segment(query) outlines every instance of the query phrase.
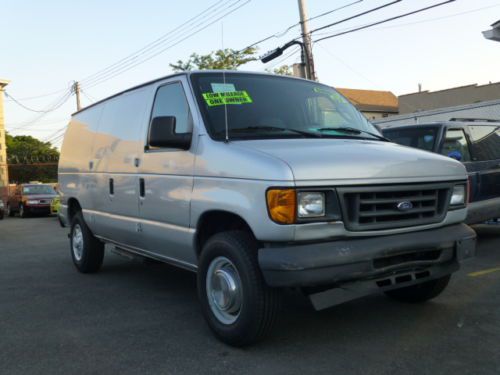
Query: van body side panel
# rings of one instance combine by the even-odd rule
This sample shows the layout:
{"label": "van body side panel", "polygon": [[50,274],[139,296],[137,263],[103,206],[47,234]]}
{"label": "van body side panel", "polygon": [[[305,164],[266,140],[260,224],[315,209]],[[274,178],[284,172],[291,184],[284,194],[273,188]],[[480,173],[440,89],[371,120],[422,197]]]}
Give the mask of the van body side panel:
{"label": "van body side panel", "polygon": [[99,122],[102,114],[103,106],[101,105],[75,115],[71,120],[67,130],[65,136],[61,151],[61,157],[59,162],[58,179],[62,196],[62,205],[67,206],[68,198],[76,198],[82,207],[94,208],[96,204],[95,198],[98,187],[96,176],[88,172],[92,164],[91,156],[94,139],[97,133]]}
{"label": "van body side panel", "polygon": [[94,219],[91,228],[96,234],[115,241],[135,246],[140,245],[142,241],[139,224],[139,186],[137,161],[140,157],[142,150],[142,135],[146,120],[146,112],[149,102],[150,87],[146,87],[119,95],[111,99],[104,104],[104,108],[98,132],[95,141],[93,157],[95,161],[94,173],[98,184],[95,200],[97,204],[92,208]]}

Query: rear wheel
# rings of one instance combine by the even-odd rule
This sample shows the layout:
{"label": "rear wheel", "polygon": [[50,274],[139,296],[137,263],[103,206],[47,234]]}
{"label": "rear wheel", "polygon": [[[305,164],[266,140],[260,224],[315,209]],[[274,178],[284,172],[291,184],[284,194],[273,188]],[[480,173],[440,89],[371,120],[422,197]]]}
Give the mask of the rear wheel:
{"label": "rear wheel", "polygon": [[419,284],[403,288],[387,291],[384,293],[389,297],[402,302],[411,303],[418,303],[425,302],[436,297],[444,291],[450,281],[451,275],[448,275],[437,279],[432,280]]}
{"label": "rear wheel", "polygon": [[80,272],[85,273],[90,273],[97,272],[100,268],[102,264],[104,255],[104,244],[95,237],[85,223],[81,212],[77,212],[72,221],[70,236],[70,246],[73,263]]}
{"label": "rear wheel", "polygon": [[252,344],[264,337],[271,329],[276,319],[280,304],[280,294],[278,290],[270,288],[264,282],[257,260],[257,246],[252,236],[242,231],[232,231],[217,234],[208,240],[203,248],[199,263],[198,276],[198,292],[203,313],[210,327],[217,337],[228,344],[236,346],[243,346]]}

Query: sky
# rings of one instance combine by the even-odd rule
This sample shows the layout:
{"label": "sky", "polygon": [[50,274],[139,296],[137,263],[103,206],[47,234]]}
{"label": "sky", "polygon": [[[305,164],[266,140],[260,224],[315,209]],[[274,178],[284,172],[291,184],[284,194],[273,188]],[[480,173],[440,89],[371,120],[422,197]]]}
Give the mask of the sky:
{"label": "sky", "polygon": [[[258,45],[260,55],[301,35],[299,25],[284,31],[299,20],[297,0],[186,0],[182,1],[154,0],[88,0],[84,1],[40,0],[11,1],[1,0],[2,28],[0,35],[0,78],[11,80],[6,92],[29,109],[48,112],[33,112],[19,106],[8,96],[5,101],[5,118],[7,131],[14,135],[27,134],[60,146],[65,126],[76,107],[75,97],[68,94],[73,81],[81,81],[83,107],[134,85],[172,73],[169,63],[187,59],[191,53],[205,54],[221,48],[240,49],[271,35],[277,35]],[[419,82],[424,90],[436,90],[476,83],[481,84],[500,81],[500,43],[484,39],[481,33],[500,18],[500,0],[457,0],[449,4],[374,27],[315,43],[313,49],[316,71],[320,82],[336,87],[387,90],[399,95],[417,91]],[[438,3],[444,0],[403,0],[386,8],[312,34],[312,40]],[[311,31],[394,0],[364,0],[309,22]],[[300,61],[299,52],[292,46],[282,57],[267,64],[256,61],[242,66],[240,70],[259,71]],[[306,0],[309,18],[352,3],[357,0]],[[101,71],[151,44],[155,43],[135,59],[122,61],[129,69],[120,74],[115,70]],[[194,35],[189,35],[212,22],[214,23]]]}

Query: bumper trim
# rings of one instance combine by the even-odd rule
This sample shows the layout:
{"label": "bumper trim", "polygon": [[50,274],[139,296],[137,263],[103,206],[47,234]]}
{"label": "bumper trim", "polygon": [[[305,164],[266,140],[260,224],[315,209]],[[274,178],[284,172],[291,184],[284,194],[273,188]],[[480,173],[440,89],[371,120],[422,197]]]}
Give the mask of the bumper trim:
{"label": "bumper trim", "polygon": [[[475,232],[465,224],[457,224],[449,226],[430,230],[406,233],[402,234],[367,238],[353,238],[327,242],[296,245],[290,245],[266,247],[259,249],[258,256],[259,264],[267,284],[274,287],[299,286],[314,286],[339,283],[370,278],[376,278],[388,273],[410,268],[420,268],[448,262],[454,259],[458,261],[474,256],[475,250]],[[430,261],[415,261],[397,264],[381,268],[374,268],[373,259],[394,256],[426,250],[441,250],[441,254],[438,259]]]}

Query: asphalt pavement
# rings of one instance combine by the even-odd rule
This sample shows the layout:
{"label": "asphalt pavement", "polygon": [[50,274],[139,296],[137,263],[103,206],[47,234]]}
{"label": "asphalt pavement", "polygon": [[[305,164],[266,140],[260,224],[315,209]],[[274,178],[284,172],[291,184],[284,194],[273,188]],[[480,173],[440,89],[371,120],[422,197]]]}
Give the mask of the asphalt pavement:
{"label": "asphalt pavement", "polygon": [[315,313],[307,299],[292,293],[287,295],[284,308],[272,335],[258,345],[243,349],[232,348],[216,340],[205,323],[197,300],[195,274],[166,265],[146,263],[128,259],[107,251],[101,273],[90,275],[78,274],[71,261],[66,229],[60,228],[56,218],[7,218],[0,222],[0,374],[233,374],[399,374],[500,374],[500,226],[478,226],[479,241],[476,258],[467,262],[454,277],[443,294],[431,302],[419,305],[397,303],[378,294]]}

